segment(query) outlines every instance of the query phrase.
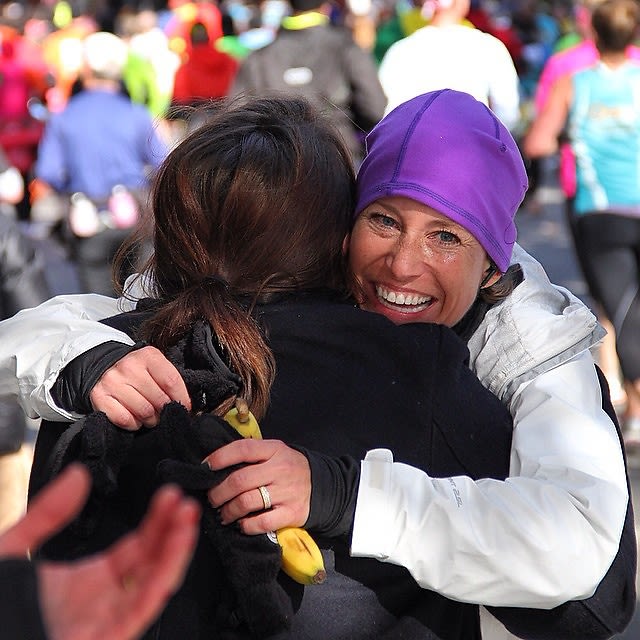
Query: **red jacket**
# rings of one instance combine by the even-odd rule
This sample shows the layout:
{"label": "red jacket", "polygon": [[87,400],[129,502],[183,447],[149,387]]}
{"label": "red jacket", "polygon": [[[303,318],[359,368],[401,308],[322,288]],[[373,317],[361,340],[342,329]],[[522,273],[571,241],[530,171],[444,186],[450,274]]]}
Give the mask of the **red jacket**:
{"label": "red jacket", "polygon": [[216,98],[226,96],[238,69],[238,62],[229,55],[219,51],[209,44],[203,44],[192,47],[188,54],[188,58],[178,69],[175,76],[173,97],[175,102],[185,104],[201,98]]}

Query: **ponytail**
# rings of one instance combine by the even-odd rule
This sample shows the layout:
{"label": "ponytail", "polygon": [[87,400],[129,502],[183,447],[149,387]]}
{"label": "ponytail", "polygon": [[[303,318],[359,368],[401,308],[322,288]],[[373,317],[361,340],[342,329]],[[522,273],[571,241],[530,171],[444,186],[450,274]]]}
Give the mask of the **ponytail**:
{"label": "ponytail", "polygon": [[[209,276],[165,302],[161,301],[154,314],[141,328],[141,337],[164,352],[190,330],[196,320],[203,319],[209,323],[218,341],[219,354],[226,363],[242,380],[242,395],[258,420],[264,415],[269,403],[270,388],[275,376],[275,360],[259,326],[250,313],[233,294],[230,285],[219,276]],[[229,407],[225,403],[215,412],[221,414]]]}

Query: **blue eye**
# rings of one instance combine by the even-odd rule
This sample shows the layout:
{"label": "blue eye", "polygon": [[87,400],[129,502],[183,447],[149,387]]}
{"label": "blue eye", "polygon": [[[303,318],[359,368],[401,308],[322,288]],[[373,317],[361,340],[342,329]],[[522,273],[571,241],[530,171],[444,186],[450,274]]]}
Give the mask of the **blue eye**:
{"label": "blue eye", "polygon": [[375,223],[381,226],[389,228],[393,228],[397,226],[396,220],[390,216],[384,214],[378,213],[371,213],[371,220]]}
{"label": "blue eye", "polygon": [[440,241],[446,244],[456,244],[460,242],[460,240],[457,235],[449,231],[441,230],[437,234]]}
{"label": "blue eye", "polygon": [[388,216],[381,216],[381,222],[386,226],[395,226],[396,222],[394,219]]}

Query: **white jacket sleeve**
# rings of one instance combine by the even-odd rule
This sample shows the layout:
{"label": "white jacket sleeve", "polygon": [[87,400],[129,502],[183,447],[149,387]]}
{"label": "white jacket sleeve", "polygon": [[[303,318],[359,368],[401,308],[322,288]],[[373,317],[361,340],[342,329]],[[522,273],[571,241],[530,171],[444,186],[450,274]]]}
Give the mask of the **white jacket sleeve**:
{"label": "white jacket sleeve", "polygon": [[591,353],[586,352],[536,378],[519,389],[510,404],[514,422],[510,475],[506,481],[485,479],[473,482],[469,477],[433,478],[415,468],[393,462],[390,450],[371,450],[363,461],[352,543],[351,555],[372,557],[406,567],[419,584],[456,600],[487,605],[551,608],[569,600],[589,598],[608,569],[618,549],[628,498],[624,462],[615,427],[601,407],[601,394]]}
{"label": "white jacket sleeve", "polygon": [[133,308],[133,304],[124,299],[119,300],[95,294],[57,296],[36,307],[23,310],[12,317],[0,323],[0,397],[17,399],[26,414],[33,418],[40,417],[58,421],[79,417],[56,406],[51,395],[51,389],[63,368],[77,356],[106,341],[115,341],[133,345],[131,338],[126,334],[96,321]]}

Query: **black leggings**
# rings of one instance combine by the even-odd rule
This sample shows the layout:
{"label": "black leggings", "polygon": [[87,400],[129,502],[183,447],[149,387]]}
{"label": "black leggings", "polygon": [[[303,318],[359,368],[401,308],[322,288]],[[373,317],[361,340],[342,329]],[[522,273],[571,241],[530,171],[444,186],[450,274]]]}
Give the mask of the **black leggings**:
{"label": "black leggings", "polygon": [[616,331],[616,347],[624,378],[632,382],[640,378],[640,217],[598,212],[575,217],[574,236],[578,255],[591,296],[601,305]]}

